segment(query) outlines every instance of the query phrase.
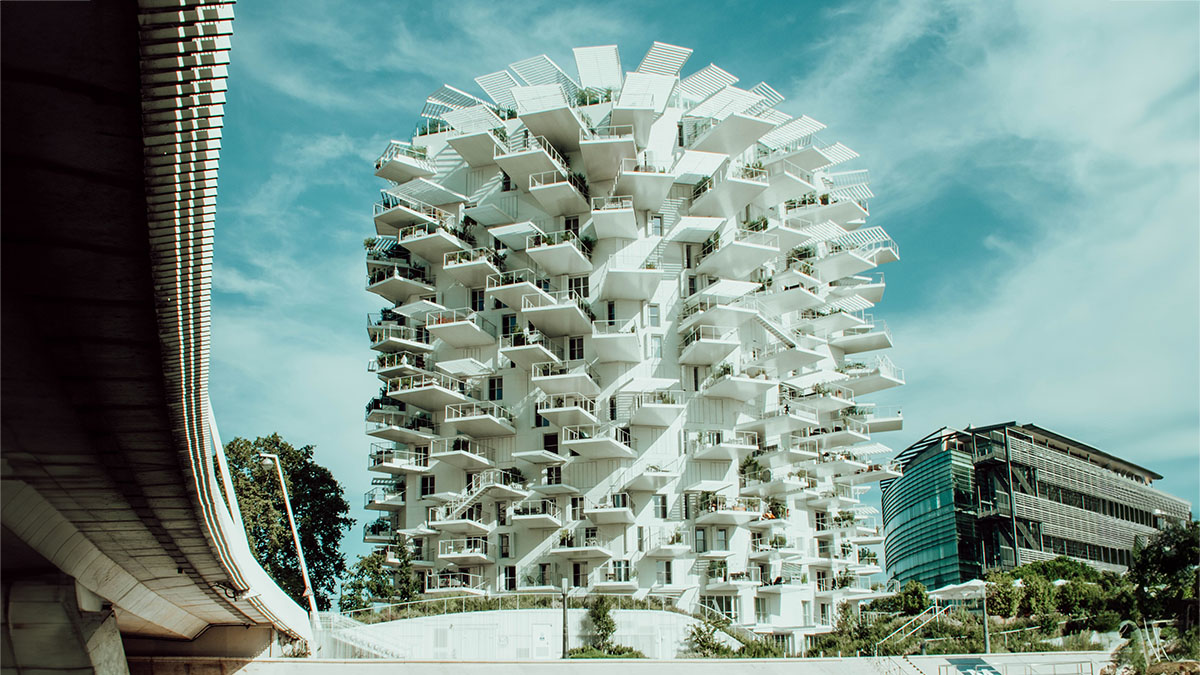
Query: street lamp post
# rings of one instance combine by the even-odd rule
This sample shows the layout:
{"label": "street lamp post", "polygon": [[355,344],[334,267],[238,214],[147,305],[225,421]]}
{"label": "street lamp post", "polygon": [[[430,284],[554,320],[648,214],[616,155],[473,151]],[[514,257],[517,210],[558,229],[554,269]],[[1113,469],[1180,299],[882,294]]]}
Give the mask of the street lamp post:
{"label": "street lamp post", "polygon": [[568,595],[569,591],[568,580],[564,577],[561,581],[562,611],[562,658],[567,660],[569,650],[568,627]]}
{"label": "street lamp post", "polygon": [[314,632],[314,637],[319,625],[318,620],[318,612],[315,602],[315,596],[311,585],[298,531],[294,518],[289,495],[284,478],[280,461],[277,455],[270,453],[259,453],[263,466],[268,468],[273,465],[276,469],[284,500],[285,508],[292,533],[299,561],[300,569],[304,584],[304,596],[308,601],[310,617]]}

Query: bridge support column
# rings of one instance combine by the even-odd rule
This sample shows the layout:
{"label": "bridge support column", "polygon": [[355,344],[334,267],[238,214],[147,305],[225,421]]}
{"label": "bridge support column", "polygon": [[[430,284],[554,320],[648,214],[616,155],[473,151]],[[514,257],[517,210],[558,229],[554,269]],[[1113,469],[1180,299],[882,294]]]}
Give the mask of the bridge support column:
{"label": "bridge support column", "polygon": [[71,672],[123,675],[129,674],[122,641],[111,605],[78,584],[72,577],[62,574],[47,574],[6,580],[3,586],[2,626],[3,660],[5,669],[13,668],[22,671],[47,670],[67,670]]}

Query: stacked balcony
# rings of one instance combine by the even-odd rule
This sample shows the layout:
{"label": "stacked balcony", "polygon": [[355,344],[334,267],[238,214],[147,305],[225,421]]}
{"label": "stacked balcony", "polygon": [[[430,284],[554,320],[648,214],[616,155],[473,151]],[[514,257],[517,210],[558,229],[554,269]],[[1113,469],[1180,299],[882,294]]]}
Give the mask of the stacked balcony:
{"label": "stacked balcony", "polygon": [[416,375],[389,379],[386,386],[390,398],[431,411],[438,410],[449,404],[460,403],[470,400],[466,388],[466,382],[453,377],[437,373],[424,373]]}
{"label": "stacked balcony", "polygon": [[497,331],[495,326],[480,314],[470,309],[461,308],[431,312],[426,315],[426,329],[430,335],[443,341],[449,345],[458,348],[477,347],[495,344]]}
{"label": "stacked balcony", "polygon": [[531,269],[524,268],[516,270],[490,275],[486,282],[485,295],[501,302],[512,309],[521,309],[523,304],[523,297],[532,295],[544,301],[550,301],[552,297],[548,280]]}
{"label": "stacked balcony", "polygon": [[539,331],[519,330],[513,333],[501,337],[500,342],[499,353],[517,366],[523,368],[531,368],[535,363],[556,362],[563,362],[564,358],[564,350],[561,344],[545,336]]}
{"label": "stacked balcony", "polygon": [[579,144],[587,176],[594,181],[612,180],[617,176],[623,160],[632,159],[636,156],[636,145],[633,125],[599,126],[593,129],[580,131]]}
{"label": "stacked balcony", "polygon": [[712,398],[723,398],[747,401],[755,399],[779,384],[777,380],[771,379],[765,370],[753,366],[736,369],[729,362],[723,362],[717,366],[701,385],[701,395]]}
{"label": "stacked balcony", "polygon": [[563,448],[574,452],[586,459],[596,460],[605,459],[632,459],[635,455],[629,430],[614,423],[604,425],[580,425],[563,427],[561,431],[560,443]]}
{"label": "stacked balcony", "polygon": [[428,446],[420,446],[430,459],[454,466],[465,471],[475,471],[495,467],[496,453],[493,448],[464,437],[434,439]]}
{"label": "stacked balcony", "polygon": [[853,391],[855,395],[863,395],[889,388],[903,385],[905,381],[903,370],[895,366],[888,357],[880,355],[872,361],[864,362],[845,362],[838,367],[838,371],[850,378],[843,383],[845,387]]}
{"label": "stacked balcony", "polygon": [[698,460],[719,461],[740,461],[759,449],[759,434],[753,431],[710,430],[701,432],[693,448],[693,457]]}
{"label": "stacked balcony", "polygon": [[567,229],[555,232],[529,235],[526,242],[526,254],[550,275],[577,274],[592,271],[591,246],[585,242],[575,233]]}
{"label": "stacked balcony", "polygon": [[485,438],[511,435],[515,435],[514,419],[512,413],[498,404],[487,402],[448,405],[445,410],[445,422],[453,426],[461,433],[477,438]]}
{"label": "stacked balcony", "polygon": [[399,324],[397,320],[390,320],[377,315],[368,315],[367,331],[371,342],[371,350],[388,353],[407,351],[421,353],[432,351],[433,346],[424,327],[415,327]]}
{"label": "stacked balcony", "polygon": [[544,334],[551,337],[559,337],[569,335],[580,335],[590,331],[594,316],[582,296],[571,290],[564,291],[542,292],[528,294],[523,297],[520,305],[526,319]]}
{"label": "stacked balcony", "polygon": [[893,346],[891,333],[884,321],[868,316],[866,325],[849,328],[843,331],[841,335],[830,338],[829,344],[842,350],[844,354],[854,354],[869,351],[887,349]]}
{"label": "stacked balcony", "polygon": [[368,371],[374,373],[381,379],[385,380],[404,375],[413,375],[429,370],[431,362],[426,353],[406,351],[380,353],[368,363]]}
{"label": "stacked balcony", "polygon": [[600,392],[599,378],[591,364],[579,359],[562,362],[552,361],[536,363],[532,366],[530,382],[548,394],[561,394],[576,393],[592,396]]}
{"label": "stacked balcony", "polygon": [[739,492],[743,496],[754,496],[762,498],[777,497],[799,493],[816,488],[817,482],[815,478],[803,472],[791,471],[786,468],[777,469],[765,468],[742,476],[742,486]]}
{"label": "stacked balcony", "polygon": [[707,325],[696,325],[683,335],[680,344],[680,352],[679,363],[685,365],[701,365],[712,366],[717,364],[741,344],[736,329],[721,326]]}
{"label": "stacked balcony", "polygon": [[703,494],[699,504],[699,512],[695,518],[695,524],[700,525],[720,525],[743,526],[759,518],[766,509],[766,505],[761,499],[750,497],[738,497],[732,498],[721,495]]}
{"label": "stacked balcony", "polygon": [[715,592],[738,592],[744,589],[761,585],[761,570],[757,567],[748,567],[745,571],[731,572],[726,564],[711,564],[706,568],[705,581],[705,590]]}
{"label": "stacked balcony", "polygon": [[382,297],[397,305],[415,294],[430,294],[434,292],[434,280],[426,268],[394,263],[385,265],[377,264],[369,266],[366,284],[366,290]]}
{"label": "stacked balcony", "polygon": [[597,592],[625,592],[637,590],[639,586],[637,578],[636,568],[628,561],[610,561],[596,570],[596,580],[592,586]]}
{"label": "stacked balcony", "polygon": [[774,121],[756,116],[746,112],[731,114],[723,118],[704,118],[696,121],[694,125],[693,138],[689,146],[692,150],[730,155],[738,155],[778,124]]}
{"label": "stacked balcony", "polygon": [[[816,181],[811,172],[787,160],[782,160],[769,164],[765,167],[768,177],[768,187],[753,200],[754,205],[762,209],[772,208],[790,199],[799,198],[816,190]],[[800,235],[793,237],[789,235],[783,245],[789,247],[799,244],[805,237]],[[780,232],[781,241],[786,234]]]}
{"label": "stacked balcony", "polygon": [[591,207],[592,225],[596,239],[612,238],[633,239],[638,238],[639,230],[632,196],[622,195],[618,196],[594,197],[591,201]]}
{"label": "stacked balcony", "polygon": [[865,220],[869,213],[866,202],[824,194],[819,197],[812,193],[800,198],[786,201],[781,208],[781,217],[789,221],[815,223],[829,221],[845,229],[852,229]]}
{"label": "stacked balcony", "polygon": [[866,423],[869,433],[876,433],[901,430],[903,423],[903,416],[900,408],[892,406],[883,406],[871,405],[852,408],[844,411],[844,415],[855,417]]}
{"label": "stacked balcony", "polygon": [[485,595],[488,579],[481,575],[459,572],[444,571],[425,576],[425,582],[424,595],[433,597],[443,595]]}
{"label": "stacked balcony", "polygon": [[596,298],[600,300],[637,300],[644,301],[652,299],[663,277],[663,272],[657,268],[658,262],[645,255],[628,255],[624,253],[618,253],[609,257],[604,266],[604,271]]}
{"label": "stacked balcony", "polygon": [[635,426],[667,427],[680,417],[686,405],[684,401],[684,392],[677,390],[657,390],[648,392],[641,392],[635,395],[630,404],[630,423]]}
{"label": "stacked balcony", "polygon": [[592,322],[592,346],[596,354],[596,361],[603,363],[636,363],[643,359],[641,339],[637,332],[635,323],[631,320],[606,320]]}
{"label": "stacked balcony", "polygon": [[403,443],[418,443],[427,442],[436,437],[438,429],[430,414],[413,411],[400,411],[398,407],[390,408],[385,406],[373,409],[367,415],[366,434],[379,439]]}
{"label": "stacked balcony", "polygon": [[531,175],[554,171],[565,177],[569,172],[569,165],[559,152],[544,137],[525,135],[509,137],[506,148],[495,148],[494,160],[515,185],[525,189],[529,187]]}
{"label": "stacked balcony", "polygon": [[675,181],[675,176],[668,172],[668,167],[643,159],[623,159],[615,181],[614,194],[630,196],[636,209],[641,210],[657,211],[662,205]]}
{"label": "stacked balcony", "polygon": [[755,319],[758,313],[756,305],[740,299],[716,296],[707,296],[685,301],[678,315],[680,333],[685,334],[697,325],[719,326],[731,330],[741,326],[745,322]]}
{"label": "stacked balcony", "polygon": [[531,174],[528,193],[537,200],[543,211],[552,216],[587,212],[590,198],[588,185],[580,174],[570,173],[564,175],[556,170]]}
{"label": "stacked balcony", "polygon": [[489,553],[488,540],[483,537],[467,537],[465,538],[442,540],[438,542],[438,559],[454,565],[463,566],[489,564],[493,562]]}
{"label": "stacked balcony", "polygon": [[545,495],[564,495],[579,494],[579,489],[565,481],[562,464],[546,464],[542,470],[542,476],[540,480],[530,484],[529,488],[533,491]]}
{"label": "stacked balcony", "polygon": [[368,510],[389,511],[395,511],[403,509],[405,504],[404,482],[387,486],[378,486],[367,492],[364,496],[364,508]]}
{"label": "stacked balcony", "polygon": [[567,393],[549,396],[537,402],[537,411],[539,415],[554,425],[560,427],[586,425],[595,425],[599,423],[596,413],[596,401],[594,397],[576,393]]}
{"label": "stacked balcony", "polygon": [[780,251],[777,236],[769,233],[742,229],[737,229],[731,237],[715,235],[705,242],[701,249],[696,270],[700,273],[729,278],[745,278],[752,272],[779,255]]}
{"label": "stacked balcony", "polygon": [[804,557],[804,547],[796,538],[790,538],[782,534],[775,534],[768,537],[761,537],[752,541],[749,556],[749,560],[757,562],[773,562],[795,560]]}
{"label": "stacked balcony", "polygon": [[477,168],[495,165],[495,155],[506,152],[508,139],[506,130],[503,126],[490,129],[485,129],[456,131],[447,138],[447,142],[471,168]]}
{"label": "stacked balcony", "polygon": [[588,531],[596,528],[588,528],[578,527],[573,531],[561,530],[557,543],[550,549],[549,554],[561,556],[569,560],[604,560],[613,557],[611,549],[595,534]]}
{"label": "stacked balcony", "polygon": [[827,356],[814,349],[802,346],[798,335],[795,344],[777,342],[764,346],[753,346],[745,357],[745,361],[748,365],[752,365],[773,370],[778,373],[788,373],[802,369],[815,364]]}
{"label": "stacked balcony", "polygon": [[453,501],[446,505],[430,510],[430,526],[441,533],[483,537],[489,535],[493,526],[484,520],[482,505],[477,501],[466,507],[457,506]]}
{"label": "stacked balcony", "polygon": [[769,186],[769,179],[766,171],[758,167],[749,166],[733,162],[727,162],[716,172],[693,187],[691,215],[729,218],[741,211]]}
{"label": "stacked balcony", "polygon": [[428,446],[414,446],[411,450],[399,444],[371,444],[368,470],[392,475],[419,474],[429,473],[431,461],[428,451]]}
{"label": "stacked balcony", "polygon": [[548,499],[532,499],[514,503],[511,508],[511,516],[513,524],[534,528],[548,529],[561,527],[564,522],[560,508],[554,500]]}
{"label": "stacked balcony", "polygon": [[475,248],[467,250],[448,251],[443,258],[443,271],[450,274],[462,283],[466,288],[476,288],[484,286],[490,276],[500,274],[505,266],[502,257],[492,248]]}
{"label": "stacked balcony", "polygon": [[386,544],[393,543],[395,539],[395,535],[392,526],[391,521],[385,517],[364,524],[363,533],[363,543],[368,544]]}
{"label": "stacked balcony", "polygon": [[634,523],[634,516],[629,495],[625,493],[614,493],[606,496],[597,503],[585,503],[583,511],[584,516],[596,525],[604,525],[619,524],[628,525]]}
{"label": "stacked balcony", "polygon": [[675,528],[659,528],[651,532],[646,549],[646,558],[676,558],[684,556],[691,552],[690,531],[682,527]]}
{"label": "stacked balcony", "polygon": [[385,151],[375,162],[375,175],[396,183],[403,183],[415,178],[429,177],[436,174],[436,169],[428,159],[426,151],[422,148],[415,148],[409,143],[392,140]]}
{"label": "stacked balcony", "polygon": [[563,94],[563,90],[559,89],[548,95],[535,95],[527,98],[523,97],[517,100],[517,112],[522,122],[529,131],[568,151],[579,149],[580,136],[586,129],[585,123],[578,112]]}
{"label": "stacked balcony", "polygon": [[632,492],[657,492],[682,476],[684,458],[681,456],[674,461],[663,466],[653,463],[648,463],[631,466],[622,474],[615,484],[625,491]]}

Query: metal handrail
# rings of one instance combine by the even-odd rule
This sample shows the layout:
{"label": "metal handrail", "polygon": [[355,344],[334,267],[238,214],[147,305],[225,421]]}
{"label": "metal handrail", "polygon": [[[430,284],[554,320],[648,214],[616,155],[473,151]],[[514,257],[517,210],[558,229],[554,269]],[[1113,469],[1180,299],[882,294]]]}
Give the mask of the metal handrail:
{"label": "metal handrail", "polygon": [[592,140],[631,138],[634,136],[634,129],[632,125],[609,125],[607,126],[601,126],[590,129],[580,129],[580,142]]}
{"label": "metal handrail", "polygon": [[425,315],[425,325],[427,329],[432,326],[461,322],[469,322],[474,324],[494,338],[498,332],[495,325],[485,319],[476,311],[464,308],[448,309],[431,312]]}
{"label": "metal handrail", "polygon": [[[422,451],[415,449],[398,450],[395,444],[389,445],[375,443],[370,445],[369,462],[369,467],[374,467],[392,461],[397,461],[419,467],[428,468],[430,464],[430,460],[428,450]],[[419,448],[428,448],[428,446],[415,446]]]}
{"label": "metal handrail", "polygon": [[511,508],[511,513],[514,517],[519,516],[527,516],[546,515],[557,519],[561,519],[561,509],[555,501],[550,499],[541,499],[537,500],[522,501],[514,503]]}
{"label": "metal handrail", "polygon": [[570,230],[560,230],[555,232],[545,233],[537,233],[526,236],[526,250],[568,243],[575,247],[578,251],[590,259],[592,252],[591,247],[584,242],[576,233]]}
{"label": "metal handrail", "polygon": [[382,353],[368,363],[368,372],[376,372],[396,367],[408,366],[422,370],[426,369],[427,362],[426,355],[416,352],[399,351]]}
{"label": "metal handrail", "polygon": [[550,293],[551,288],[546,277],[529,268],[522,268],[489,275],[486,280],[486,289],[492,289],[522,283],[529,283],[542,288],[543,282],[547,287],[543,289]]}
{"label": "metal handrail", "polygon": [[433,285],[433,278],[428,269],[423,267],[395,263],[384,266],[377,266],[367,272],[367,287],[389,279],[404,279],[421,283],[427,285]]}
{"label": "metal handrail", "polygon": [[735,334],[736,329],[717,326],[701,325],[692,328],[681,340],[680,345],[681,350],[700,340],[726,340]]}
{"label": "metal handrail", "polygon": [[632,319],[624,320],[601,320],[593,321],[593,335],[602,335],[636,334],[636,322]]}
{"label": "metal handrail", "polygon": [[634,208],[632,196],[623,195],[619,196],[613,196],[593,197],[591,200],[591,211],[596,211],[613,210],[630,209]]}
{"label": "metal handrail", "polygon": [[503,268],[503,258],[499,255],[494,248],[482,247],[465,250],[448,251],[443,255],[443,267],[460,264],[464,264],[481,260],[485,260],[498,268]]}
{"label": "metal handrail", "polygon": [[433,170],[431,165],[429,165],[427,152],[423,149],[419,150],[411,146],[411,144],[403,141],[391,140],[383,153],[377,159],[375,163],[375,169],[378,170],[387,162],[397,156],[405,156],[417,160],[425,165],[429,170]]}
{"label": "metal handrail", "polygon": [[702,446],[713,446],[725,444],[748,446],[758,446],[759,442],[758,432],[750,431],[708,430],[704,430],[699,433],[698,444]]}
{"label": "metal handrail", "polygon": [[463,395],[467,395],[467,383],[455,377],[440,373],[429,372],[420,374],[403,376],[395,378],[389,378],[386,384],[388,392],[396,392],[417,389],[432,386],[436,386],[456,392]]}
{"label": "metal handrail", "polygon": [[580,440],[608,438],[629,447],[631,443],[631,435],[629,429],[618,425],[614,423],[604,425],[575,425],[562,427],[562,438],[564,442]]}
{"label": "metal handrail", "polygon": [[446,405],[446,421],[468,417],[481,416],[485,415],[500,418],[510,423],[514,422],[512,413],[500,405],[489,402],[474,402]]}
{"label": "metal handrail", "polygon": [[496,451],[492,448],[465,437],[454,437],[452,438],[442,438],[433,440],[427,447],[431,458],[437,455],[455,452],[464,452],[472,454],[489,461],[496,461]]}
{"label": "metal handrail", "polygon": [[540,378],[582,373],[594,381],[598,381],[598,377],[590,362],[578,359],[563,361],[557,361],[539,362],[532,365],[532,378]]}
{"label": "metal handrail", "polygon": [[595,398],[581,394],[571,393],[569,394],[550,395],[538,401],[536,405],[537,410],[540,414],[543,410],[548,410],[572,407],[578,407],[591,414],[595,415],[596,402]]}
{"label": "metal handrail", "polygon": [[438,555],[443,556],[459,554],[477,554],[485,556],[489,555],[488,550],[488,539],[481,537],[466,537],[468,538],[452,539],[439,541],[439,548]]}

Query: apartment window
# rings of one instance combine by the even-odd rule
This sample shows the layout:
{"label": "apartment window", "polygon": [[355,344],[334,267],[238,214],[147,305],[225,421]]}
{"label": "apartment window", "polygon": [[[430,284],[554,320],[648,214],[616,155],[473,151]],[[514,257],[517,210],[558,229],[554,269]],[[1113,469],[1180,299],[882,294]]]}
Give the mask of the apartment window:
{"label": "apartment window", "polygon": [[756,623],[763,624],[769,623],[769,615],[767,598],[755,597],[755,611]]}
{"label": "apartment window", "polygon": [[714,550],[723,551],[729,550],[728,541],[728,530],[724,528],[718,528],[715,532]]}
{"label": "apartment window", "polygon": [[732,621],[737,622],[736,601],[739,596],[717,595],[702,595],[700,598],[701,605],[705,606]]}
{"label": "apartment window", "polygon": [[647,344],[647,358],[662,358],[663,337],[660,335],[651,335],[648,343]]}
{"label": "apartment window", "polygon": [[535,411],[534,414],[534,424],[535,428],[545,427],[549,427],[549,421],[543,416],[539,413]]}
{"label": "apartment window", "polygon": [[507,534],[500,534],[498,538],[499,540],[499,558],[507,558],[511,557],[511,535]]}
{"label": "apartment window", "polygon": [[[690,269],[693,267],[692,247],[686,244],[683,246],[685,257],[685,268]],[[694,276],[689,275],[690,287],[694,289]],[[690,291],[694,293],[694,290]]]}
{"label": "apartment window", "polygon": [[699,367],[691,367],[692,377],[692,391],[699,391],[700,386],[699,383]]}
{"label": "apartment window", "polygon": [[637,534],[637,550],[640,552],[645,552],[644,526],[637,526],[636,532]]}
{"label": "apartment window", "polygon": [[578,562],[573,563],[572,574],[572,586],[577,588],[585,586],[587,582],[587,564]]}
{"label": "apartment window", "polygon": [[[544,450],[553,454],[559,454],[559,440],[557,431],[552,433],[547,433],[543,435],[543,450]],[[553,468],[560,468],[558,467],[550,467]]]}
{"label": "apartment window", "polygon": [[668,515],[667,499],[666,495],[660,494],[654,494],[652,497],[652,504],[654,517],[661,519],[666,519]]}
{"label": "apartment window", "polygon": [[688,276],[688,280],[687,287],[688,288],[687,295],[689,296],[694,295],[697,291],[697,277],[693,276]]}
{"label": "apartment window", "polygon": [[579,233],[579,220],[578,216],[566,216],[564,219],[564,229],[578,235]]}
{"label": "apartment window", "polygon": [[470,301],[472,310],[477,311],[484,311],[485,305],[485,298],[484,289],[470,289]]}
{"label": "apartment window", "polygon": [[571,497],[570,502],[570,516],[571,520],[582,520],[583,518],[584,498],[575,496],[577,497]]}
{"label": "apartment window", "polygon": [[589,276],[585,275],[568,277],[568,289],[575,292],[580,296],[587,298],[590,294]]}
{"label": "apartment window", "polygon": [[660,327],[660,323],[661,319],[660,314],[660,306],[657,304],[651,304],[647,306],[647,319],[649,327]]}
{"label": "apartment window", "polygon": [[573,336],[568,338],[568,359],[573,360],[584,359],[583,336]]}
{"label": "apartment window", "polygon": [[502,172],[502,192],[512,191],[516,189],[516,187],[507,173]]}
{"label": "apartment window", "polygon": [[695,546],[694,548],[696,553],[704,553],[708,551],[707,545],[706,532],[705,528],[696,528],[694,538]]}
{"label": "apartment window", "polygon": [[508,525],[507,508],[507,502],[503,501],[496,501],[497,517],[497,522],[498,526],[504,526]]}
{"label": "apartment window", "polygon": [[655,236],[662,236],[663,232],[663,216],[660,214],[654,214],[650,216],[650,235]]}
{"label": "apartment window", "polygon": [[501,325],[502,335],[506,336],[511,335],[517,332],[517,314],[509,314],[501,317],[500,321]]}
{"label": "apartment window", "polygon": [[503,377],[500,376],[488,378],[488,401],[498,401],[503,399]]}
{"label": "apartment window", "polygon": [[546,484],[553,485],[562,483],[562,470],[561,466],[548,466],[546,469]]}
{"label": "apartment window", "polygon": [[616,306],[614,301],[607,301],[607,320],[611,322],[616,320]]}
{"label": "apartment window", "polygon": [[514,566],[506,566],[504,569],[503,581],[505,591],[517,591],[517,568]]}
{"label": "apartment window", "polygon": [[671,560],[663,560],[657,562],[656,579],[659,584],[670,585],[673,583],[673,574],[672,576],[673,566]]}
{"label": "apartment window", "polygon": [[421,475],[420,492],[420,496],[425,497],[433,494],[436,492],[435,483],[435,475]]}

